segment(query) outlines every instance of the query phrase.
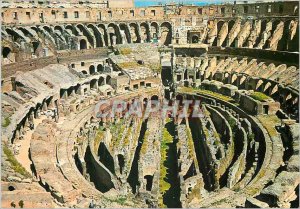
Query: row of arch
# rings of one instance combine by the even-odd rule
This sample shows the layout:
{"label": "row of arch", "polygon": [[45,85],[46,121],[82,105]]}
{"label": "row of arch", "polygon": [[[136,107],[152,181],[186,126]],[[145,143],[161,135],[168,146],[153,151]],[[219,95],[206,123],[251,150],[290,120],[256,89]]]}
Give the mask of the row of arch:
{"label": "row of arch", "polygon": [[225,84],[231,84],[238,87],[238,89],[254,90],[255,91],[261,92],[271,97],[276,101],[277,101],[281,104],[281,108],[288,114],[296,114],[299,102],[299,94],[291,90],[287,87],[285,87],[274,81],[264,78],[257,78],[246,74],[233,72],[229,73],[230,72],[222,72],[222,76],[211,75],[209,79],[212,80],[216,80],[224,83]]}
{"label": "row of arch", "polygon": [[[208,36],[204,39],[204,43],[211,44],[214,46],[231,47],[246,47],[267,49],[270,48],[270,44],[269,40],[273,35],[279,24],[283,24],[283,28],[284,27],[282,36],[280,39],[276,50],[281,51],[297,51],[299,44],[298,38],[299,38],[298,24],[298,20],[284,20],[276,19],[270,20],[265,19],[261,20],[255,20],[255,24],[253,20],[247,20],[243,25],[241,22],[241,20],[219,21],[215,23],[216,31],[216,37],[214,38]],[[266,29],[271,25],[271,30],[266,33]],[[193,40],[198,41],[199,37],[195,36]],[[254,32],[260,28],[259,35]],[[241,26],[240,30],[236,29],[239,28],[237,24],[241,24]],[[211,38],[214,40],[210,43]],[[263,40],[267,37],[268,40]],[[240,34],[243,37],[239,37]]]}
{"label": "row of arch", "polygon": [[[160,23],[156,22],[127,23],[94,24],[73,24],[49,26],[47,25],[10,28],[8,27],[2,29],[2,37],[9,38],[13,42],[24,42],[32,44],[33,52],[39,46],[39,42],[43,42],[45,39],[53,44],[57,50],[68,49],[76,49],[75,45],[76,36],[79,40],[77,49],[82,49],[104,47],[116,44],[150,42],[154,39],[160,39],[162,44],[166,45],[171,44],[172,36],[172,27],[171,23],[167,22]],[[7,48],[2,52],[10,52]]]}

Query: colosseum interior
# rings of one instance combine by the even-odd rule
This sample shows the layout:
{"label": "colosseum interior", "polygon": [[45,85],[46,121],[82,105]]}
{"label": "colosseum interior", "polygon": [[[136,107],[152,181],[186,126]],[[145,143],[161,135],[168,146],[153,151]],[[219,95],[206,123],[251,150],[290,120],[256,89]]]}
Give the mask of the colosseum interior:
{"label": "colosseum interior", "polygon": [[[2,2],[1,19],[1,63],[2,111],[1,199],[3,208],[59,208],[64,207],[89,208],[145,208],[149,207],[194,208],[241,208],[299,208],[299,86],[299,1],[267,2],[233,2],[229,4],[211,4],[202,6],[175,4],[141,7],[135,7],[133,0],[99,0],[53,1],[35,0],[29,1],[7,0]],[[179,117],[180,111],[176,114],[146,114],[146,107],[160,101],[168,101],[167,107],[184,107],[187,100],[200,102],[201,117]],[[112,115],[112,103],[117,100],[123,100],[127,106],[138,103],[143,116],[122,111]],[[100,100],[108,102],[106,106],[98,106]]]}

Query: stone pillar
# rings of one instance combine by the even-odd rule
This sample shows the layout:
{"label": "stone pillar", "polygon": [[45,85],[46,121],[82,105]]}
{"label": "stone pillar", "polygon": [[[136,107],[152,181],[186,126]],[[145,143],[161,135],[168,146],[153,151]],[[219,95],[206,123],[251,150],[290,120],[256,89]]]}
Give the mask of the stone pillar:
{"label": "stone pillar", "polygon": [[11,79],[12,87],[12,91],[16,91],[16,77],[12,76]]}

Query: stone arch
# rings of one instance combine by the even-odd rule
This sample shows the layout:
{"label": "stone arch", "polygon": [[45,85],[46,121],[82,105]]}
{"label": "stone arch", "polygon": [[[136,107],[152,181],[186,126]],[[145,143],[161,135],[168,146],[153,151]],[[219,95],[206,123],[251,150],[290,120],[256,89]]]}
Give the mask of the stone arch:
{"label": "stone arch", "polygon": [[111,76],[107,75],[106,80],[106,84],[111,85]]}
{"label": "stone arch", "polygon": [[150,99],[150,102],[151,106],[156,105],[158,104],[156,102],[160,101],[159,100],[159,99],[158,95],[152,95]]}
{"label": "stone arch", "polygon": [[286,50],[291,51],[298,51],[299,49],[299,24],[298,20],[292,20],[287,22],[289,22],[289,25],[287,31],[287,37]]}
{"label": "stone arch", "polygon": [[150,29],[151,37],[154,38],[158,38],[159,28],[159,24],[156,22],[152,22],[150,25]]}
{"label": "stone arch", "polygon": [[54,107],[53,102],[53,96],[51,96],[45,100],[46,104],[48,108],[53,108]]}
{"label": "stone arch", "polygon": [[157,95],[152,95],[151,98],[151,100],[159,100],[159,96]]}
{"label": "stone arch", "polygon": [[34,113],[34,117],[35,119],[39,118],[39,115],[41,107],[42,106],[41,103],[37,103],[36,107],[35,105]]}
{"label": "stone arch", "polygon": [[277,93],[279,89],[279,87],[277,83],[273,88],[270,93],[270,97],[271,96]]}
{"label": "stone arch", "polygon": [[245,75],[241,75],[239,83],[239,86],[238,87],[243,89],[244,87],[245,89],[245,85],[247,80],[247,76]]}
{"label": "stone arch", "polygon": [[288,20],[284,22],[284,26],[283,33],[282,37],[278,42],[277,50],[280,51],[287,51],[288,49],[288,43],[290,35],[289,36],[290,32],[290,29],[289,31],[291,23],[294,20]]}
{"label": "stone arch", "polygon": [[259,38],[258,37],[253,47],[255,48],[256,47],[259,45],[260,41],[263,37],[263,33],[266,29],[267,28],[268,20],[265,19],[261,21],[261,28]]}
{"label": "stone arch", "polygon": [[85,39],[81,39],[80,42],[80,50],[85,49],[87,49],[87,41]]}
{"label": "stone arch", "polygon": [[271,82],[268,81],[265,85],[263,91],[263,93],[268,94],[269,94],[269,89],[270,89],[272,85]]}
{"label": "stone arch", "polygon": [[299,7],[300,6],[296,5],[294,7],[294,15],[300,16],[299,15]]}
{"label": "stone arch", "polygon": [[59,31],[62,35],[64,31],[64,30],[62,26],[58,25],[56,25],[55,27],[54,25],[54,30],[57,31]]}
{"label": "stone arch", "polygon": [[87,27],[91,30],[92,30],[96,41],[96,47],[103,47],[104,45],[102,38],[103,38],[103,33],[102,35],[98,28],[94,25],[93,24],[89,24]]}
{"label": "stone arch", "polygon": [[99,77],[98,84],[98,86],[102,86],[105,85],[105,78],[103,77]]}
{"label": "stone arch", "polygon": [[[121,23],[119,26],[121,31],[123,31],[125,36],[123,39],[126,38],[127,43],[131,43],[132,41],[131,40],[131,36],[130,31],[128,27],[125,23]],[[125,40],[124,41],[125,43]]]}
{"label": "stone arch", "polygon": [[77,94],[81,94],[81,85],[79,83],[75,86],[74,87],[75,93]]}
{"label": "stone arch", "polygon": [[167,22],[163,22],[160,27],[161,29],[161,41],[164,45],[168,45],[172,43],[172,27],[171,23]]}
{"label": "stone arch", "polygon": [[143,108],[145,108],[147,106],[148,102],[148,98],[144,98],[143,101]]}
{"label": "stone arch", "polygon": [[99,29],[101,34],[103,34],[103,40],[104,38],[103,44],[104,42],[106,46],[109,46],[109,42],[108,41],[109,39],[107,30],[104,24],[100,24],[98,25],[98,29]]}
{"label": "stone arch", "polygon": [[216,25],[217,29],[217,37],[214,39],[213,46],[217,46],[218,38],[220,34],[220,32],[222,28],[225,23],[225,21],[221,20],[219,21],[218,21]]}
{"label": "stone arch", "polygon": [[193,35],[192,38],[192,43],[198,43],[199,41],[199,36],[197,35]]}
{"label": "stone arch", "polygon": [[29,35],[30,38],[34,37],[34,34],[33,34],[25,28],[21,27],[19,27],[18,30],[22,32],[24,35],[28,37]]}
{"label": "stone arch", "polygon": [[92,79],[90,82],[90,89],[97,89],[97,79]]}
{"label": "stone arch", "polygon": [[65,31],[66,29],[69,33],[74,35],[77,36],[79,35],[77,29],[76,31],[73,25],[66,25],[65,27]]}
{"label": "stone arch", "polygon": [[82,24],[78,24],[76,27],[80,30],[81,33],[85,36],[92,47],[94,47],[94,40],[90,33],[91,32],[87,30]]}
{"label": "stone arch", "polygon": [[232,29],[235,24],[235,20],[230,20],[228,23],[228,32],[231,32]]}
{"label": "stone arch", "polygon": [[176,100],[180,106],[183,105],[183,99],[184,99],[182,95],[178,94],[177,96],[176,94]]}
{"label": "stone arch", "polygon": [[259,91],[262,92],[263,90],[263,85],[264,81],[261,79],[259,80],[258,81],[256,85],[255,90],[255,91]]}
{"label": "stone arch", "polygon": [[136,23],[130,23],[129,25],[130,29],[131,39],[133,43],[141,43],[141,37],[139,33],[138,26]]}
{"label": "stone arch", "polygon": [[62,99],[66,99],[67,97],[67,93],[66,95],[67,90],[65,89],[60,89],[60,98]]}
{"label": "stone arch", "polygon": [[69,97],[73,95],[74,91],[75,90],[73,86],[70,86],[67,90],[67,96]]}
{"label": "stone arch", "polygon": [[279,25],[281,21],[278,19],[273,19],[271,20],[272,24],[271,34],[270,38],[269,39],[268,38],[263,46],[263,49],[267,49],[270,48],[270,39],[274,35],[274,31],[275,31],[278,25],[278,23]]}
{"label": "stone arch", "polygon": [[141,39],[145,42],[150,42],[150,29],[148,24],[144,22],[140,24],[141,32],[141,37],[142,37]]}
{"label": "stone arch", "polygon": [[93,65],[92,64],[89,68],[89,74],[91,75],[95,74],[96,70],[95,71],[95,66]]}
{"label": "stone arch", "polygon": [[34,41],[32,42],[33,52],[34,53],[36,53],[37,50],[40,45],[40,42]]}
{"label": "stone arch", "polygon": [[238,78],[237,80],[238,77],[236,73],[233,73],[231,77],[231,84],[235,85],[236,86],[237,86],[237,82]]}
{"label": "stone arch", "polygon": [[97,67],[97,72],[103,72],[104,70],[104,68],[102,64],[98,64]]}
{"label": "stone arch", "polygon": [[50,34],[52,34],[52,30],[49,26],[45,25],[41,27]]}
{"label": "stone arch", "polygon": [[8,58],[12,50],[10,49],[12,48],[7,47],[3,47],[2,52],[2,57],[4,58]]}
{"label": "stone arch", "polygon": [[6,33],[12,37],[13,41],[24,40],[25,41],[24,37],[23,37],[15,31],[9,28],[6,28],[5,31],[8,32]]}
{"label": "stone arch", "polygon": [[230,73],[228,72],[224,72],[224,77],[223,82],[226,83],[230,83]]}
{"label": "stone arch", "polygon": [[113,42],[113,36],[117,37],[116,38],[116,44],[122,44],[122,40],[121,35],[119,29],[117,25],[113,23],[111,23],[108,25],[108,29],[109,37],[112,44]]}

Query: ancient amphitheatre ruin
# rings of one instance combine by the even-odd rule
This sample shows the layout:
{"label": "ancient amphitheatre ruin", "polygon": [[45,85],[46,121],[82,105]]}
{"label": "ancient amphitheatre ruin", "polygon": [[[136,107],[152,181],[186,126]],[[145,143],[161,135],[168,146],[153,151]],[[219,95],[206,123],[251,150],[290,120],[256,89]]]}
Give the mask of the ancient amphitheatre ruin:
{"label": "ancient amphitheatre ruin", "polygon": [[[133,0],[46,1],[42,0],[22,1],[8,0],[2,2],[1,16],[2,20],[1,34],[2,140],[1,171],[2,207],[49,208],[71,207],[84,208],[145,208],[149,207],[194,208],[278,207],[299,208],[299,88],[299,8],[298,1],[264,2],[234,2],[227,4],[211,4],[202,6],[171,4],[135,8]],[[147,108],[157,102],[167,101],[170,107],[176,105],[183,109],[186,100],[193,101],[188,107],[195,107],[195,101],[200,101],[201,117],[180,116],[167,113],[167,118],[155,113],[145,114]],[[100,117],[96,112],[111,113],[113,101],[123,100],[128,107],[112,116]],[[139,102],[143,117],[133,114],[125,114],[129,106]],[[99,107],[99,101],[106,101],[108,105]]]}

